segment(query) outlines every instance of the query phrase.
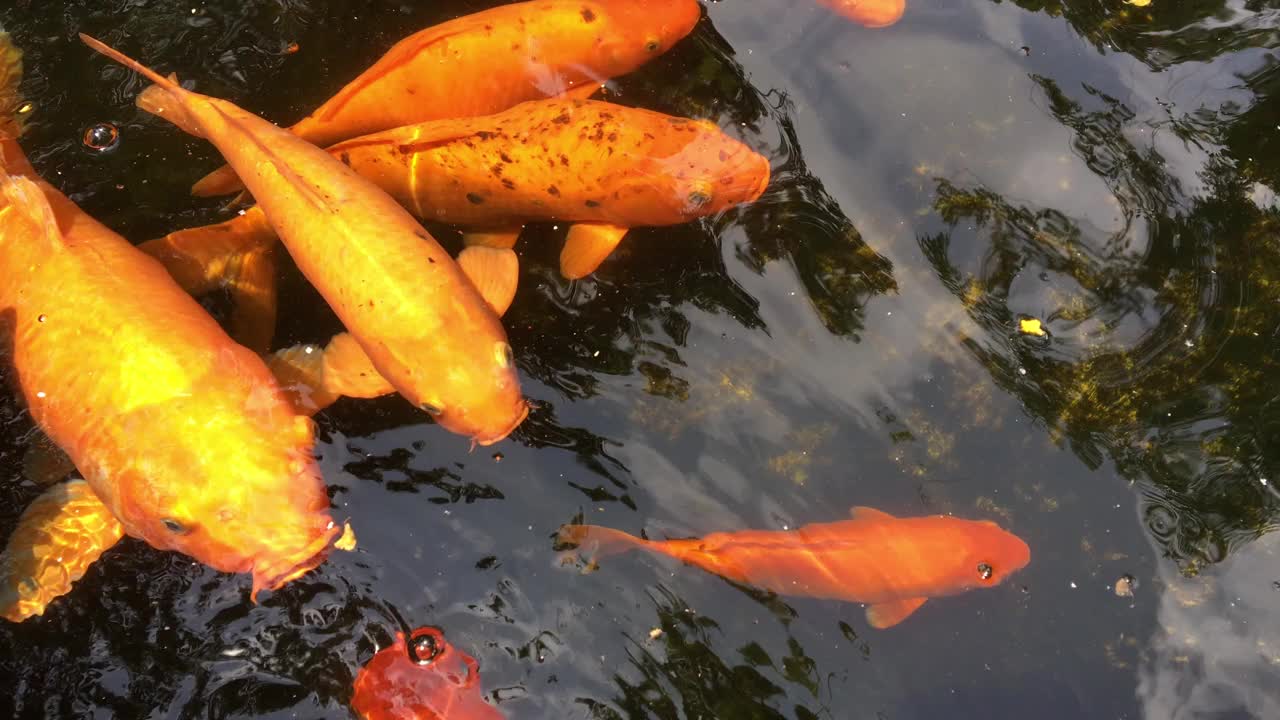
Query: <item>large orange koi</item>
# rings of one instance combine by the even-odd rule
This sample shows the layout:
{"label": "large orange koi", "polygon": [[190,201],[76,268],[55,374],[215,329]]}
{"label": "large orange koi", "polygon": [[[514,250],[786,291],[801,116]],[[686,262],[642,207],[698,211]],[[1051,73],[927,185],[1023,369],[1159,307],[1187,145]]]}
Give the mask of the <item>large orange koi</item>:
{"label": "large orange koi", "polygon": [[561,543],[596,544],[597,556],[641,548],[675,557],[733,581],[766,589],[780,594],[868,603],[867,620],[874,628],[889,628],[911,615],[929,598],[953,595],[977,588],[993,587],[1030,562],[1030,550],[1024,541],[989,521],[972,521],[946,516],[897,518],[877,510],[858,506],[848,520],[807,525],[791,531],[750,530],[712,534],[699,539],[649,541],[609,528],[587,525],[566,525],[560,531]]}
{"label": "large orange koi", "polygon": [[[709,215],[760,197],[770,178],[769,161],[705,120],[696,121],[598,101],[554,99],[527,102],[490,116],[432,121],[348,140],[328,148],[329,153],[391,195],[415,214],[469,228],[459,261],[500,315],[508,307],[517,285],[517,261],[510,249],[526,221],[553,220],[572,223],[560,260],[563,275],[575,279],[593,272],[632,227],[673,225]],[[179,231],[140,246],[163,262],[188,290],[196,295],[210,288],[219,275],[234,275],[238,257],[260,258],[274,243],[276,235],[256,206],[225,223]],[[489,248],[506,250],[507,258]]]}
{"label": "large orange koi", "polygon": [[[581,98],[590,95],[607,79],[628,73],[669,49],[692,30],[702,13],[696,0],[535,0],[504,5],[433,26],[401,40],[373,65],[310,115],[288,129],[319,147],[356,136],[434,119],[490,114],[524,101],[570,93]],[[196,183],[192,193],[204,196],[231,193],[240,188],[233,169],[224,167]]]}
{"label": "large orange koi", "polygon": [[906,0],[818,0],[818,3],[851,20],[868,28],[882,28],[895,24],[904,14],[906,6]]}
{"label": "large orange koi", "polygon": [[[41,612],[51,599],[66,592],[91,562],[126,533],[159,549],[181,551],[218,570],[253,573],[253,593],[278,587],[320,563],[339,531],[330,518],[328,497],[312,454],[313,432],[310,420],[297,414],[258,355],[232,341],[221,328],[154,260],[89,216],[37,176],[14,139],[21,127],[6,117],[0,122],[0,285],[0,331],[9,347],[4,355],[33,420],[70,459],[87,481],[53,488],[28,508],[0,558],[0,614],[16,621]],[[0,108],[16,93],[18,52],[4,35],[0,40],[0,64],[10,69],[0,90]]]}
{"label": "large orange koi", "polygon": [[212,142],[242,177],[302,273],[330,305],[350,333],[334,340],[342,352],[300,353],[296,364],[311,368],[328,365],[341,356],[348,374],[368,380],[363,398],[397,391],[445,427],[483,445],[496,442],[511,432],[526,416],[529,408],[520,393],[511,349],[496,315],[453,260],[407,211],[381,190],[314,145],[226,101],[191,92],[88,36],[80,35],[88,45],[156,82],[138,97],[138,106]]}

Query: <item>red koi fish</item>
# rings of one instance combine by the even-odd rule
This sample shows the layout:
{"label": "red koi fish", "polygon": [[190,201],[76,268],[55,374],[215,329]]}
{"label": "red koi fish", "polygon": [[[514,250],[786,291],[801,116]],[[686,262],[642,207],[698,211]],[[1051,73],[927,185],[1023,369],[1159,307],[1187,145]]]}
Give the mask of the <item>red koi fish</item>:
{"label": "red koi fish", "polygon": [[737,582],[788,595],[867,603],[867,621],[875,628],[892,627],[912,614],[929,598],[946,596],[997,585],[1030,562],[1030,549],[1024,541],[989,521],[972,521],[946,516],[897,518],[872,508],[856,507],[848,520],[807,525],[791,531],[751,530],[712,534],[700,539],[649,541],[613,529],[588,525],[566,525],[560,530],[560,542],[576,545],[595,544],[597,556],[641,548],[665,554]]}
{"label": "red koi fish", "polygon": [[351,706],[363,720],[500,720],[505,716],[494,707],[485,702],[480,691],[479,665],[475,659],[448,643],[441,631],[432,627],[422,627],[412,632],[407,642],[403,633],[397,633],[395,643],[377,653],[356,676]]}
{"label": "red koi fish", "polygon": [[[289,131],[313,144],[323,146],[356,136],[435,119],[495,113],[523,101],[565,94],[585,98],[611,77],[626,74],[672,47],[692,30],[702,13],[697,0],[536,0],[503,5],[427,28],[398,42],[378,61]],[[223,167],[196,183],[191,192],[200,196],[220,195],[241,189],[232,169]]]}

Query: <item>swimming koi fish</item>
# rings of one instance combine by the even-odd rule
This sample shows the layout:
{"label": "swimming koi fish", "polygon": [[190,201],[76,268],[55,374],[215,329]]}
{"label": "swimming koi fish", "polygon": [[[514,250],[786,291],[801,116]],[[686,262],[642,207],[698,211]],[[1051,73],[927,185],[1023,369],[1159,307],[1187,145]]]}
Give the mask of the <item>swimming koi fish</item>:
{"label": "swimming koi fish", "polygon": [[868,28],[881,28],[890,26],[900,20],[905,11],[906,0],[818,0],[819,4],[827,7],[841,15]]}
{"label": "swimming koi fish", "polygon": [[[288,129],[299,137],[321,147],[352,137],[431,120],[495,113],[523,101],[566,94],[585,99],[610,78],[628,73],[665,52],[692,30],[702,14],[697,0],[538,0],[503,5],[430,27],[404,39],[310,115]],[[199,197],[225,194],[241,189],[232,168],[221,168],[195,184],[191,192]]]}
{"label": "swimming koi fish", "polygon": [[1030,562],[1030,550],[1024,541],[989,521],[972,521],[946,516],[898,518],[871,508],[855,507],[849,520],[807,525],[790,531],[751,530],[712,534],[699,539],[649,541],[616,530],[592,525],[565,525],[559,532],[560,542],[574,545],[595,544],[597,557],[639,548],[671,556],[736,582],[787,595],[867,603],[866,617],[873,628],[888,628],[906,619],[930,598],[954,595],[974,589],[995,586]]}
{"label": "swimming koi fish", "polygon": [[412,632],[407,641],[403,633],[396,633],[396,643],[378,652],[360,671],[355,681],[351,708],[364,720],[502,720],[503,714],[484,701],[480,689],[479,666],[475,659],[448,643],[441,631],[433,627],[422,627]]}
{"label": "swimming koi fish", "polygon": [[[52,598],[65,592],[91,562],[125,533],[162,550],[177,550],[225,573],[252,572],[254,598],[261,589],[275,589],[320,564],[340,531],[329,516],[329,500],[312,453],[314,438],[310,419],[296,414],[260,357],[229,339],[218,324],[152,259],[91,218],[36,174],[12,135],[13,123],[0,126],[0,267],[14,269],[0,285],[0,329],[12,347],[7,356],[33,421],[67,456],[88,482],[54,489],[28,509],[0,559],[0,614],[16,621],[41,612]],[[17,52],[2,37],[0,54]]]}
{"label": "swimming koi fish", "polygon": [[[691,120],[599,101],[552,99],[526,102],[491,116],[433,121],[360,137],[331,146],[327,151],[418,215],[469,228],[459,261],[499,315],[504,314],[517,288],[518,262],[511,248],[526,221],[554,220],[572,223],[559,263],[564,276],[577,279],[594,271],[632,227],[679,224],[757,199],[769,183],[769,161],[705,120]],[[259,208],[251,208],[225,223],[179,231],[139,246],[160,259],[192,294],[201,294],[240,257],[257,257],[275,242],[275,234]]]}
{"label": "swimming koi fish", "polygon": [[[138,97],[138,106],[214,144],[243,179],[304,276],[322,295],[350,333],[333,341],[342,345],[346,372],[372,380],[372,396],[397,392],[435,418],[437,423],[482,445],[497,442],[518,426],[529,412],[515,373],[512,351],[497,316],[454,261],[409,213],[381,190],[314,145],[229,102],[191,92],[90,37],[80,36],[89,46],[156,82]],[[301,354],[296,365],[312,368],[331,365],[334,358],[319,350]]]}

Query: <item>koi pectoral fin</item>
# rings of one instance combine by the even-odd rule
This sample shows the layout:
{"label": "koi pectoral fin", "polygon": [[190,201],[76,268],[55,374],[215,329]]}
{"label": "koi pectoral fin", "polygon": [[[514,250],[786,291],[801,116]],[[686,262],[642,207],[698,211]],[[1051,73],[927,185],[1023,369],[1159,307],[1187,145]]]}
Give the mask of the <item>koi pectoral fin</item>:
{"label": "koi pectoral fin", "polygon": [[570,228],[560,258],[560,267],[562,275],[569,279],[577,279],[593,273],[598,267],[618,245],[629,229],[612,225],[579,223]]}
{"label": "koi pectoral fin", "polygon": [[208,174],[195,183],[191,189],[191,195],[198,197],[212,197],[234,193],[243,189],[243,184],[235,171],[229,165],[225,165]]}
{"label": "koi pectoral fin", "polygon": [[164,237],[142,243],[138,248],[159,261],[184,290],[193,295],[200,295],[212,290],[227,278],[230,268],[242,254],[273,247],[277,237],[262,211],[255,206],[233,219],[222,223],[176,231]]}
{"label": "koi pectoral fin", "polygon": [[883,629],[891,627],[901,622],[911,615],[926,602],[927,598],[907,598],[903,599],[870,605],[866,610],[866,617],[871,626],[878,629]]}
{"label": "koi pectoral fin", "polygon": [[312,345],[298,345],[275,352],[266,359],[268,365],[299,412],[311,415],[330,405],[342,396],[362,398],[371,398],[394,393],[395,389],[376,369],[364,351],[350,334],[342,333],[334,337],[324,350]]}
{"label": "koi pectoral fin", "polygon": [[514,251],[510,249],[499,249],[477,245],[465,248],[458,256],[457,263],[495,313],[500,317],[505,314],[513,299],[518,285],[519,269],[519,261]]}
{"label": "koi pectoral fin", "polygon": [[67,593],[92,563],[124,536],[123,527],[84,480],[75,480],[56,486],[34,500],[23,513],[0,558],[0,615],[14,622],[20,622],[31,616],[42,614],[51,601]]}
{"label": "koi pectoral fin", "polygon": [[227,280],[227,286],[230,291],[233,307],[229,323],[229,333],[233,339],[259,354],[264,354],[270,349],[276,323],[278,306],[276,268],[273,245],[265,248],[239,255]]}

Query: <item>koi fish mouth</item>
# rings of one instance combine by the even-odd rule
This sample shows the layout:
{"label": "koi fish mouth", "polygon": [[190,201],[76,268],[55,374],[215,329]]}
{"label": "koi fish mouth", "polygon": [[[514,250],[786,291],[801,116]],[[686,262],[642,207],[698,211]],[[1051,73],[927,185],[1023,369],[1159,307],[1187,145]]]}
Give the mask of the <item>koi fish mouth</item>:
{"label": "koi fish mouth", "polygon": [[273,591],[314,569],[323,563],[333,545],[340,537],[343,527],[332,522],[325,532],[298,552],[276,563],[269,563],[264,566],[255,565],[252,570],[253,582],[250,599],[256,604],[259,592],[265,589]]}
{"label": "koi fish mouth", "polygon": [[529,413],[529,404],[522,399],[520,402],[520,412],[517,418],[510,425],[500,432],[495,434],[484,437],[476,436],[473,439],[473,444],[483,446],[491,445],[504,439],[517,427],[526,419]]}

